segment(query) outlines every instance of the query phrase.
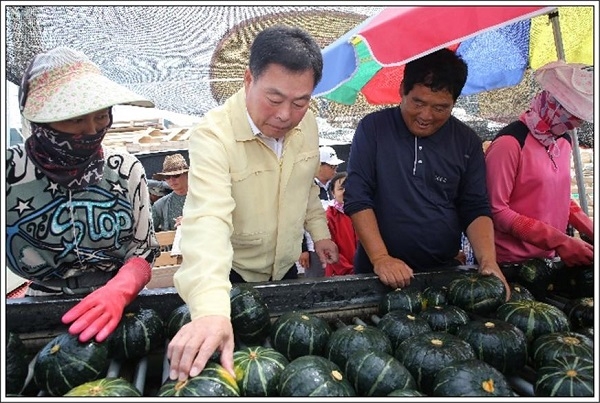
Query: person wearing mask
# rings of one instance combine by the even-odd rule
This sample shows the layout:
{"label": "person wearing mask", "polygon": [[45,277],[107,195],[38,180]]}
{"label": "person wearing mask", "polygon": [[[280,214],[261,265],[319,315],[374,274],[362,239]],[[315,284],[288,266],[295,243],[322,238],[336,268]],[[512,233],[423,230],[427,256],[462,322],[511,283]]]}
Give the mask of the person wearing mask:
{"label": "person wearing mask", "polygon": [[315,117],[309,110],[312,93],[321,78],[323,63],[320,47],[308,33],[298,28],[276,25],[259,32],[251,45],[249,63],[244,75],[243,87],[221,105],[208,112],[197,126],[191,130],[189,185],[181,228],[181,249],[183,262],[174,276],[175,287],[190,309],[191,321],[180,329],[167,346],[167,354],[170,364],[170,378],[183,380],[199,374],[213,353],[219,351],[221,364],[233,375],[234,336],[230,316],[230,291],[232,282],[258,282],[297,278],[296,262],[300,254],[304,228],[311,234],[322,265],[336,262],[338,258],[337,246],[331,241],[324,210],[318,196],[318,187],[312,182],[319,166],[318,131]]}
{"label": "person wearing mask", "polygon": [[337,263],[328,264],[325,269],[325,276],[329,277],[340,275],[354,274],[353,262],[358,242],[357,236],[353,226],[351,218],[344,213],[344,204],[345,182],[347,178],[347,172],[338,172],[329,182],[329,192],[332,198],[327,207],[326,214],[329,229],[332,239],[338,247],[339,251],[339,259]]}
{"label": "person wearing mask", "polygon": [[360,242],[353,265],[356,273],[375,273],[383,283],[394,288],[409,286],[413,273],[461,265],[456,258],[461,244],[461,233],[465,232],[472,246],[480,274],[496,276],[505,284],[507,299],[510,295],[510,288],[496,260],[491,213],[485,181],[485,164],[481,139],[472,129],[450,114],[467,79],[467,65],[457,54],[445,48],[406,63],[400,90],[402,97],[400,107],[390,107],[368,114],[358,124],[351,147],[345,191],[344,211],[351,217]]}
{"label": "person wearing mask", "polygon": [[587,65],[554,61],[543,66],[535,71],[535,79],[542,89],[532,99],[530,107],[520,115],[518,120],[501,129],[487,150],[485,157],[487,169],[487,183],[494,221],[496,249],[498,261],[502,263],[521,262],[532,258],[551,259],[559,257],[567,267],[593,264],[594,252],[593,245],[577,237],[569,236],[566,231],[569,224],[589,239],[593,239],[594,233],[592,220],[571,197],[571,168],[572,140],[568,131],[578,128],[584,121],[593,122],[594,107],[593,84],[593,68]]}
{"label": "person wearing mask", "polygon": [[182,154],[177,153],[165,157],[162,172],[152,175],[155,180],[165,181],[172,190],[172,192],[156,201],[152,207],[152,212],[154,227],[155,231],[170,231],[174,230],[181,224],[183,209],[188,191],[188,175],[189,167]]}
{"label": "person wearing mask", "polygon": [[152,108],[153,103],[105,77],[100,70],[85,54],[67,47],[57,47],[34,57],[23,77],[19,94],[26,142],[8,148],[6,160],[6,258],[8,269],[30,282],[26,296],[80,295],[82,299],[62,316],[62,322],[69,325],[68,331],[84,342],[93,339],[101,343],[113,332],[120,320],[124,309],[151,279],[151,267],[158,252],[158,244],[153,230],[146,176],[141,162],[132,155],[103,147],[101,143],[112,123],[112,107],[120,103]]}

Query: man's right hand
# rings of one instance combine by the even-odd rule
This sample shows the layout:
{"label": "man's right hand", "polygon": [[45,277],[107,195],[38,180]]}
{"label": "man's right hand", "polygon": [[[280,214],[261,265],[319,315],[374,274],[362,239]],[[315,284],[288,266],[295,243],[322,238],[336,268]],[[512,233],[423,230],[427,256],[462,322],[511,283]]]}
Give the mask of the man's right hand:
{"label": "man's right hand", "polygon": [[183,381],[189,377],[194,377],[202,371],[212,354],[216,351],[220,351],[220,357],[221,365],[235,377],[233,366],[234,337],[232,325],[230,319],[224,316],[213,315],[197,318],[186,324],[179,330],[170,342],[167,349],[167,354],[170,364],[170,379]]}
{"label": "man's right hand", "polygon": [[413,276],[413,270],[402,260],[387,255],[376,259],[372,262],[374,271],[377,275],[382,283],[395,289],[398,288],[403,288],[409,285]]}

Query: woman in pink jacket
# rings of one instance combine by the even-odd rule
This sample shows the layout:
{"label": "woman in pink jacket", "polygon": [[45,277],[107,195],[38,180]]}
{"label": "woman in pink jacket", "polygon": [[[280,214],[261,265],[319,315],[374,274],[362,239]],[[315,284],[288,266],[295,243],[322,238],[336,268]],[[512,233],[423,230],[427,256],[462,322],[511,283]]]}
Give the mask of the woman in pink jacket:
{"label": "woman in pink jacket", "polygon": [[566,231],[569,223],[582,234],[593,240],[593,225],[591,220],[571,198],[571,138],[568,131],[578,127],[585,121],[593,122],[593,69],[589,66],[556,61],[539,68],[535,73],[535,77],[542,89],[532,100],[530,108],[522,114],[517,121],[502,129],[486,151],[486,178],[494,222],[497,259],[499,263],[521,262],[531,258],[553,258],[557,255],[568,266],[587,265],[593,263],[593,246],[579,238],[567,235]]}

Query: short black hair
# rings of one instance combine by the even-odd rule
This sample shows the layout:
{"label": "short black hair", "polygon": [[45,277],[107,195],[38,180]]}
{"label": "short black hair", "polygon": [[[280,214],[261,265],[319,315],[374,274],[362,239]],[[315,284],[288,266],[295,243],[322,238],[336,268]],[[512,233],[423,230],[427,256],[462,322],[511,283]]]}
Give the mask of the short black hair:
{"label": "short black hair", "polygon": [[439,50],[422,57],[409,62],[405,66],[404,75],[401,87],[402,95],[407,95],[413,88],[417,84],[422,84],[434,91],[448,90],[451,93],[455,102],[462,91],[467,79],[468,69],[466,62],[458,55],[445,47]]}
{"label": "short black hair", "polygon": [[346,178],[348,175],[346,171],[339,171],[341,172],[337,172],[329,182],[328,187],[328,191],[333,198],[334,194],[335,183],[339,180],[343,178]]}
{"label": "short black hair", "polygon": [[279,64],[291,71],[298,72],[303,72],[307,70],[312,70],[314,75],[314,88],[319,83],[322,77],[323,63],[323,59],[320,47],[309,33],[297,27],[282,25],[275,25],[265,29],[258,33],[250,48],[249,67],[252,76],[257,79],[261,76],[270,64]]}

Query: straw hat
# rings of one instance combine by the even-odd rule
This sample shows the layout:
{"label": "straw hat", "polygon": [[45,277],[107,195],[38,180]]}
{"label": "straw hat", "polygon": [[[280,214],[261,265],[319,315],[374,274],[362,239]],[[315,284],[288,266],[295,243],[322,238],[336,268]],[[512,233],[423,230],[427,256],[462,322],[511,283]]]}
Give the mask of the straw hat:
{"label": "straw hat", "polygon": [[65,47],[58,47],[47,52],[39,54],[33,59],[23,77],[19,91],[19,98],[22,115],[28,121],[38,123],[47,123],[61,121],[84,115],[119,104],[127,104],[145,107],[154,107],[153,102],[133,92],[103,75],[99,68],[84,53]]}
{"label": "straw hat", "polygon": [[163,171],[153,175],[153,179],[163,180],[170,176],[179,175],[189,171],[188,165],[184,158],[182,154],[175,154],[165,157],[163,164]]}
{"label": "straw hat", "polygon": [[593,122],[593,67],[588,65],[576,63],[567,63],[561,60],[548,63],[536,70],[535,77],[537,81],[543,89],[547,91],[571,114],[581,119],[589,122]]}

